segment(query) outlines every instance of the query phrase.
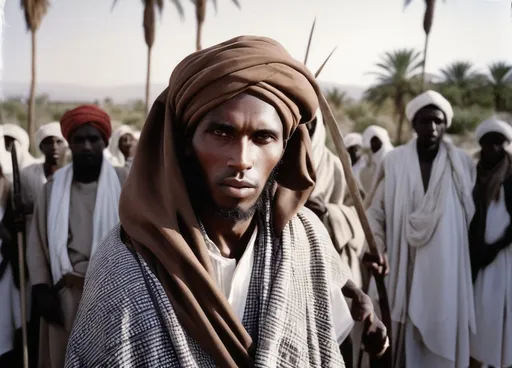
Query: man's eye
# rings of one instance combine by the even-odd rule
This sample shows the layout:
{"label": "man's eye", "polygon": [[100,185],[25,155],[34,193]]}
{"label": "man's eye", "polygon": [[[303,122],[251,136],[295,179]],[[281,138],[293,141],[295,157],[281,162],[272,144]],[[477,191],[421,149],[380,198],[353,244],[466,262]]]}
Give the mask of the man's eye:
{"label": "man's eye", "polygon": [[215,129],[211,132],[215,135],[221,137],[226,137],[228,136],[226,132],[220,129]]}
{"label": "man's eye", "polygon": [[256,136],[256,140],[259,142],[264,143],[269,143],[274,140],[274,136],[270,134],[266,133],[261,133]]}

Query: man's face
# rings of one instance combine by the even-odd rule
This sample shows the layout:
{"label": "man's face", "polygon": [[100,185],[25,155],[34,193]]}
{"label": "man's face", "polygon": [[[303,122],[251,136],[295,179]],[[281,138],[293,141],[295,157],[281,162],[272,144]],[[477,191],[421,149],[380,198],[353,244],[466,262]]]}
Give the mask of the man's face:
{"label": "man's face", "polygon": [[381,140],[378,137],[374,136],[376,137],[372,137],[370,141],[370,146],[372,153],[376,153],[381,149],[383,144]]}
{"label": "man's face", "polygon": [[69,141],[69,146],[73,156],[73,164],[84,168],[91,167],[96,167],[102,163],[103,157],[103,151],[106,146],[101,134],[100,131],[90,124],[85,124],[72,132]]}
{"label": "man's face", "polygon": [[447,123],[445,115],[440,109],[434,106],[426,106],[418,111],[413,120],[413,126],[418,136],[418,142],[423,147],[429,149],[438,147],[447,129]]}
{"label": "man's face", "polygon": [[15,139],[13,137],[5,135],[4,138],[6,150],[9,151],[11,150],[13,143],[14,145]]}
{"label": "man's face", "polygon": [[213,204],[217,209],[237,212],[241,218],[244,213],[252,214],[257,203],[282,156],[284,150],[283,127],[280,119],[274,107],[267,103],[257,98],[247,94],[242,94],[224,103],[204,116],[201,120],[192,137],[192,150],[205,182],[196,181],[197,185],[206,185]]}
{"label": "man's face", "polygon": [[500,161],[506,154],[506,147],[509,143],[505,137],[501,133],[491,132],[486,134],[480,139],[481,153],[481,162],[487,167],[492,167]]}
{"label": "man's face", "polygon": [[61,138],[53,136],[44,138],[40,145],[40,149],[44,156],[47,161],[57,162],[63,155],[65,151],[64,148],[64,140]]}
{"label": "man's face", "polygon": [[360,145],[355,145],[348,147],[347,150],[350,156],[352,164],[353,165],[358,162],[362,155],[362,150]]}
{"label": "man's face", "polygon": [[120,151],[125,157],[126,158],[132,157],[134,153],[134,149],[136,145],[136,142],[134,138],[131,134],[127,133],[128,134],[125,134],[120,137],[118,146]]}

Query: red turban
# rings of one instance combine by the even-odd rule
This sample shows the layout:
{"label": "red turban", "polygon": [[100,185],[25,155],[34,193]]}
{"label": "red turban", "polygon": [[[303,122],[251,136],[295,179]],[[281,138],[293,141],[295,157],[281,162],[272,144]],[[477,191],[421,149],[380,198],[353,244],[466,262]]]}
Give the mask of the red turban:
{"label": "red turban", "polygon": [[106,144],[108,144],[112,131],[110,116],[104,111],[96,105],[82,105],[71,110],[68,110],[62,117],[60,121],[61,130],[64,137],[68,142],[72,133],[81,126],[88,123],[99,130]]}

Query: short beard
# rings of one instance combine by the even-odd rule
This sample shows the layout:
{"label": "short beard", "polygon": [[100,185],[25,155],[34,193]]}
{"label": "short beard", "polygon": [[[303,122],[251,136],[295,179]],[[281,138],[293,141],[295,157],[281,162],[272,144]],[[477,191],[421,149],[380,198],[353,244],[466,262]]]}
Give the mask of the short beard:
{"label": "short beard", "polygon": [[271,173],[266,183],[262,192],[255,203],[248,209],[222,207],[216,204],[208,188],[207,182],[203,172],[195,156],[189,156],[182,160],[181,168],[192,206],[197,216],[200,208],[208,208],[215,217],[222,220],[234,223],[238,223],[249,219],[257,213],[264,213],[265,209],[266,203],[272,199],[274,189],[279,167],[279,163]]}

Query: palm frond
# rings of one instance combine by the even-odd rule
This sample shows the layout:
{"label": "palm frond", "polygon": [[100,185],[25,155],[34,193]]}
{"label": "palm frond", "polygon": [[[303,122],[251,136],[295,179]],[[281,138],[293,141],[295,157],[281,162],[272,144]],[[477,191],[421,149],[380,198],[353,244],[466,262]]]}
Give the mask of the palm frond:
{"label": "palm frond", "polygon": [[39,29],[40,25],[50,6],[50,0],[21,0],[21,8],[23,9],[27,30],[33,31],[37,31]]}

